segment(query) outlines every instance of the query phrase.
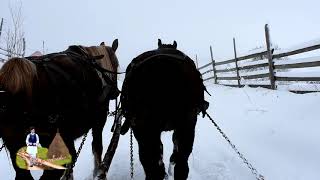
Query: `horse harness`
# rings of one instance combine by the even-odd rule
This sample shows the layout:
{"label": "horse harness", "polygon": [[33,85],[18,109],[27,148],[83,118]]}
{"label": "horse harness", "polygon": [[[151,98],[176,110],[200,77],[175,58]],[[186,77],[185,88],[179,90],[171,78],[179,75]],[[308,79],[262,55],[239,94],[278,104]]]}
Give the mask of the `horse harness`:
{"label": "horse harness", "polygon": [[[85,52],[81,46],[70,46],[71,49],[58,53],[54,53],[42,56],[36,57],[27,57],[27,59],[31,60],[34,64],[41,63],[49,62],[53,59],[59,56],[66,56],[70,57],[73,61],[77,63],[81,63],[87,65],[92,68],[96,70],[96,72],[102,76],[102,80],[106,82],[108,84],[117,88],[117,82],[114,81],[107,75],[104,73],[115,74],[121,74],[123,73],[114,72],[107,69],[105,69],[98,65],[97,60],[102,59],[105,55],[91,56]],[[60,70],[58,66],[53,68],[58,71],[64,75],[67,79],[71,81],[71,76],[62,71],[60,67]],[[77,53],[75,49],[75,48],[79,49]],[[110,49],[107,49],[108,53],[110,53]],[[120,92],[119,88],[117,90]]]}

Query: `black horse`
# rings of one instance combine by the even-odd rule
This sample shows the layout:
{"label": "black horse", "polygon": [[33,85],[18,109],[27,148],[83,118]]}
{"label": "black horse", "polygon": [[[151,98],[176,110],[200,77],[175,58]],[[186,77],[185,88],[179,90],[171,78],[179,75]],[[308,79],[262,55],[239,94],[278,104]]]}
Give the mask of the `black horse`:
{"label": "black horse", "polygon": [[[102,131],[106,121],[108,111],[109,101],[116,98],[119,94],[117,86],[117,76],[118,60],[115,54],[119,42],[115,40],[110,48],[103,43],[99,46],[86,47],[82,46],[71,46],[64,52],[51,54],[39,57],[13,58],[7,61],[0,70],[0,136],[5,144],[10,153],[13,166],[16,172],[15,180],[28,180],[33,179],[29,171],[18,168],[15,161],[17,151],[25,145],[26,132],[30,126],[34,126],[39,137],[41,145],[48,148],[58,129],[74,161],[76,157],[76,151],[74,145],[74,140],[80,137],[92,129],[93,139],[92,144],[92,148],[94,156],[94,174],[97,173],[101,162],[102,148]],[[63,175],[64,171],[60,170],[47,170],[41,177],[42,180],[53,179],[60,179]]]}
{"label": "black horse", "polygon": [[122,135],[131,127],[139,145],[139,156],[145,172],[147,180],[162,180],[165,176],[165,170],[162,158],[163,150],[162,144],[160,136],[162,131],[167,131],[174,130],[173,140],[174,144],[174,150],[170,160],[175,163],[174,174],[174,178],[180,180],[187,179],[189,170],[188,165],[188,159],[193,147],[197,118],[197,114],[202,111],[203,113],[208,108],[208,104],[204,99],[204,92],[205,88],[201,76],[194,63],[189,57],[177,49],[177,43],[169,44],[162,44],[161,40],[158,40],[158,49],[146,52],[133,59],[127,68],[126,75],[122,90],[121,101],[126,120],[122,128]]}

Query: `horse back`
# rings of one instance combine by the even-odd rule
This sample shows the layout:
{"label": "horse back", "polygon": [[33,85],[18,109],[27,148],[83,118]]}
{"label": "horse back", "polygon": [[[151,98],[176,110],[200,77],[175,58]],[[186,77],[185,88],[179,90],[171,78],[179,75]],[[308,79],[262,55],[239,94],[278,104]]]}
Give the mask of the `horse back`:
{"label": "horse back", "polygon": [[32,114],[39,117],[44,116],[46,117],[51,114],[60,114],[66,118],[63,119],[74,118],[79,118],[79,123],[77,124],[65,121],[63,125],[72,126],[77,125],[82,126],[86,126],[89,124],[81,122],[89,122],[80,120],[93,114],[99,106],[97,103],[97,99],[101,91],[101,82],[95,70],[82,60],[73,58],[64,54],[53,54],[52,56],[46,57],[44,59],[32,60],[36,65],[38,74],[38,78],[34,85],[34,90],[35,92],[33,98]]}
{"label": "horse back", "polygon": [[[135,117],[137,119],[154,119],[150,123],[157,126],[161,126],[165,129],[170,130],[181,119],[186,116],[187,112],[194,112],[203,99],[203,83],[199,72],[191,59],[179,51],[175,50],[176,51],[164,52],[158,51],[154,53],[150,52],[141,55],[134,59],[127,69],[127,73],[123,87],[122,101],[126,116],[129,118]],[[142,122],[142,124],[146,124],[146,122]]]}

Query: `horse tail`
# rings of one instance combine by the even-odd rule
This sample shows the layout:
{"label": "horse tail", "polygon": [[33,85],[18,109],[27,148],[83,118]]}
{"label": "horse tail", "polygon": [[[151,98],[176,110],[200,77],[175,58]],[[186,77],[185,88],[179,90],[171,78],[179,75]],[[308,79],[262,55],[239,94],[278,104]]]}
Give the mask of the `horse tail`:
{"label": "horse tail", "polygon": [[30,97],[32,95],[33,87],[33,82],[34,80],[37,76],[37,72],[35,64],[34,64],[30,61],[24,58],[18,58],[16,57],[9,60],[4,64],[0,70],[0,84],[4,90],[8,91],[8,92],[13,94],[22,93],[26,93],[26,95]]}

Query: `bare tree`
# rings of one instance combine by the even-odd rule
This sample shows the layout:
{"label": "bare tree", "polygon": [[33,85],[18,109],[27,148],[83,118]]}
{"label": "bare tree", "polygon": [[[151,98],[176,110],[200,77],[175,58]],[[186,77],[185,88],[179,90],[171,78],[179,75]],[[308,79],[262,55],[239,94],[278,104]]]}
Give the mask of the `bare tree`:
{"label": "bare tree", "polygon": [[16,6],[9,5],[11,18],[11,26],[7,28],[5,40],[6,48],[6,50],[8,54],[8,58],[14,57],[21,56],[23,57],[25,53],[25,40],[23,26],[23,22],[24,20],[22,14],[22,2],[18,1]]}

